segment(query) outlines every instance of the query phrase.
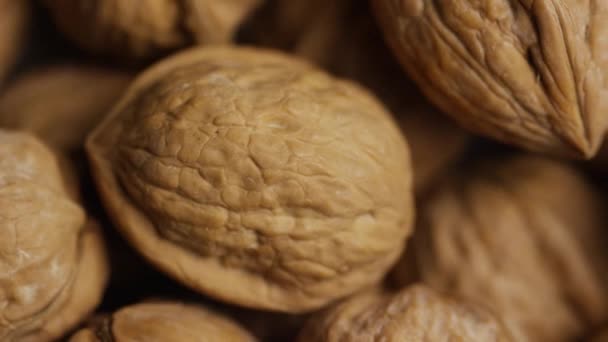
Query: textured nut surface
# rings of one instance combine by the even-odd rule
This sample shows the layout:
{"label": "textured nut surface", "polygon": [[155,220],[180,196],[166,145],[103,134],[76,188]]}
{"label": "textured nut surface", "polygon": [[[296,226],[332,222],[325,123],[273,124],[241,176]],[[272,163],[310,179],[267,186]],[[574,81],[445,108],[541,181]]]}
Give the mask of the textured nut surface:
{"label": "textured nut surface", "polygon": [[172,302],[152,302],[132,305],[124,308],[107,317],[103,317],[89,327],[79,331],[71,338],[69,342],[102,342],[109,341],[118,342],[149,341],[171,341],[188,342],[211,341],[242,342],[252,342],[256,340],[247,331],[229,319],[198,306]]}
{"label": "textured nut surface", "polygon": [[51,152],[33,137],[25,134],[0,131],[0,229],[3,237],[0,242],[0,340],[5,341],[44,341],[56,338],[72,327],[99,302],[106,274],[101,236],[94,226],[85,226],[85,216],[81,208],[70,200],[56,161]]}
{"label": "textured nut surface", "polygon": [[1,82],[15,62],[23,42],[26,25],[29,14],[29,7],[27,1],[17,0],[0,0],[0,82]]}
{"label": "textured nut surface", "polygon": [[523,1],[501,0],[467,1],[395,0],[373,0],[380,24],[405,69],[433,102],[472,131],[512,144],[533,150],[574,157],[589,157],[595,154],[608,126],[608,99],[607,95],[608,75],[608,41],[604,38],[608,32],[608,2],[601,0],[580,1],[568,0]]}
{"label": "textured nut surface", "polygon": [[511,340],[499,321],[491,314],[477,307],[441,296],[423,285],[414,285],[394,294],[366,293],[358,295],[339,304],[312,318],[303,329],[298,341],[303,342],[387,341],[402,342],[435,341],[506,342]]}
{"label": "textured nut surface", "polygon": [[189,286],[224,300],[246,306],[287,311],[311,310],[378,281],[395,260],[411,230],[412,208],[411,174],[407,144],[383,107],[364,90],[351,83],[335,79],[305,63],[275,52],[243,48],[199,48],[179,54],[153,67],[138,78],[121,102],[88,139],[87,148],[97,183],[105,204],[121,230],[148,259]]}
{"label": "textured nut surface", "polygon": [[46,2],[59,28],[72,39],[83,47],[95,53],[135,59],[146,59],[167,51],[193,44],[204,44],[225,43],[229,41],[240,23],[258,4],[262,0],[146,0],[134,1],[112,0],[47,0]]}
{"label": "textured nut surface", "polygon": [[67,65],[32,71],[16,80],[0,97],[0,127],[26,131],[33,133],[46,143],[62,151],[69,152],[83,148],[85,138],[95,126],[108,112],[124,91],[130,80],[129,76],[120,72],[81,66],[72,66]]}
{"label": "textured nut surface", "polygon": [[568,341],[582,336],[590,326],[606,319],[606,294],[605,269],[607,262],[605,249],[606,241],[606,207],[591,187],[572,169],[557,162],[524,156],[497,163],[490,163],[465,171],[442,186],[423,207],[420,214],[421,224],[413,240],[423,281],[435,288],[492,308],[503,317],[514,323],[520,341]]}
{"label": "textured nut surface", "polygon": [[411,152],[415,188],[417,193],[424,192],[432,182],[435,177],[445,169],[447,165],[462,154],[468,140],[467,134],[430,105],[407,77],[384,42],[366,1],[336,0],[275,0],[268,1],[251,20],[248,39],[257,44],[283,49],[306,59],[322,67],[338,77],[351,79],[367,87],[385,104],[395,117],[408,140]]}

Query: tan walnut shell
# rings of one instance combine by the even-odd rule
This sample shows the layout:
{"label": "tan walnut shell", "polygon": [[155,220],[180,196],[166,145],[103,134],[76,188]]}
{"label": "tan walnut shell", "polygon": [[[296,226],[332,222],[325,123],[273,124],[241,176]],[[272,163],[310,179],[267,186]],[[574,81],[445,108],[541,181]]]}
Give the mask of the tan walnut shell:
{"label": "tan walnut shell", "polygon": [[606,258],[606,204],[575,170],[557,162],[535,157],[519,156],[500,162],[488,162],[464,171],[440,186],[422,207],[419,216],[420,222],[413,240],[419,270],[423,281],[432,287],[476,303],[486,305],[512,323],[519,341],[567,341],[582,337],[588,329],[607,318]]}
{"label": "tan walnut shell", "polygon": [[380,24],[402,65],[421,88],[429,99],[467,128],[480,134],[531,150],[572,157],[591,157],[596,153],[608,126],[608,42],[604,37],[608,34],[608,2],[601,0],[580,1],[566,0],[519,1],[507,0],[467,1],[395,0],[373,0]]}
{"label": "tan walnut shell", "polygon": [[46,4],[54,18],[57,26],[70,38],[84,48],[94,53],[135,60],[148,59],[166,52],[194,44],[217,44],[229,42],[240,24],[251,11],[259,4],[261,0],[140,0],[136,1],[114,0],[45,0]]}
{"label": "tan walnut shell", "polygon": [[91,312],[100,301],[108,274],[107,264],[101,232],[94,221],[85,222],[85,212],[70,198],[55,158],[51,152],[31,135],[0,130],[0,231],[3,237],[0,242],[0,341],[50,341],[60,337]]}
{"label": "tan walnut shell", "polygon": [[304,327],[297,341],[302,342],[394,341],[403,342],[435,341],[502,342],[512,341],[502,324],[494,315],[478,307],[442,296],[424,285],[414,285],[394,293],[369,292],[355,296],[336,305],[313,317]]}
{"label": "tan walnut shell", "polygon": [[96,319],[90,326],[82,329],[70,338],[69,342],[103,342],[107,341],[120,342],[145,341],[164,341],[187,342],[212,341],[233,342],[255,342],[256,340],[251,334],[231,320],[197,305],[165,301],[167,302],[152,302],[136,304],[125,307],[110,315]]}
{"label": "tan walnut shell", "polygon": [[29,18],[29,8],[28,1],[20,0],[0,0],[0,83],[8,73],[10,69],[15,63],[24,42],[27,25]]}
{"label": "tan walnut shell", "polygon": [[283,49],[306,59],[325,69],[336,76],[358,82],[373,92],[390,110],[398,122],[409,143],[411,154],[415,189],[418,194],[426,191],[436,177],[444,171],[451,163],[462,155],[467,145],[469,135],[430,104],[406,76],[386,45],[372,15],[367,1],[337,0],[268,0],[248,24],[249,39],[252,43]]}
{"label": "tan walnut shell", "polygon": [[154,66],[139,77],[113,111],[88,139],[86,147],[97,184],[105,205],[119,228],[139,251],[160,268],[192,288],[229,302],[249,307],[291,312],[309,311],[379,281],[398,256],[406,238],[410,234],[413,213],[410,164],[407,143],[390,116],[375,98],[355,84],[333,78],[308,64],[286,55],[262,49],[227,47],[194,49],[174,56]]}
{"label": "tan walnut shell", "polygon": [[82,66],[62,65],[31,71],[20,77],[5,90],[0,97],[0,127],[30,132],[36,135],[47,144],[61,151],[70,152],[83,149],[84,141],[86,137],[108,112],[125,90],[130,80],[130,75],[118,71]]}

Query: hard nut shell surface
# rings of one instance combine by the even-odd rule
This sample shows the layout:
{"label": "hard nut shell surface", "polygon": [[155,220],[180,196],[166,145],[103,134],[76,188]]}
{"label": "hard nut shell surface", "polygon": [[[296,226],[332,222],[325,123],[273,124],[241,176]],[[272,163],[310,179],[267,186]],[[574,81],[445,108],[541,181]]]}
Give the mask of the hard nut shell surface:
{"label": "hard nut shell surface", "polygon": [[513,341],[496,317],[483,309],[462,302],[447,298],[422,285],[414,285],[393,294],[376,292],[360,294],[334,306],[313,317],[303,329],[298,341],[303,342],[393,341],[399,342],[437,341],[502,342]]}
{"label": "hard nut shell surface", "polygon": [[588,158],[596,153],[607,127],[608,43],[604,38],[608,32],[608,3],[603,0],[580,1],[562,0],[531,1],[491,0],[484,1],[374,0],[378,21],[401,64],[431,100],[467,128],[477,133],[531,150],[571,157]]}
{"label": "hard nut shell surface", "polygon": [[[85,228],[85,216],[83,210],[70,199],[54,155],[34,137],[23,133],[14,133],[0,130],[0,229],[4,237],[0,242],[0,340],[5,341],[48,341],[60,336],[73,326],[100,301],[106,272],[100,234]],[[86,283],[86,294],[81,290]],[[85,272],[93,272],[84,277]]]}
{"label": "hard nut shell surface", "polygon": [[584,337],[588,330],[606,319],[607,307],[605,270],[606,264],[605,204],[577,171],[559,162],[528,156],[521,156],[499,162],[490,162],[472,167],[441,185],[421,208],[420,223],[413,241],[422,280],[434,288],[489,307],[508,321],[518,341],[562,341]]}
{"label": "hard nut shell surface", "polygon": [[102,317],[88,327],[81,330],[71,337],[70,342],[101,342],[110,341],[117,342],[148,341],[171,341],[188,342],[211,341],[240,342],[256,342],[255,338],[244,329],[228,318],[207,310],[199,306],[174,302],[149,302],[131,305],[121,309],[107,317]]}
{"label": "hard nut shell surface", "polygon": [[151,0],[135,1],[113,0],[46,0],[45,2],[59,29],[84,48],[94,53],[116,57],[122,60],[147,60],[169,51],[195,44],[213,44],[228,43],[244,18],[259,4],[262,0]]}
{"label": "hard nut shell surface", "polygon": [[182,53],[163,61],[142,74],[109,116],[89,137],[87,148],[96,181],[106,206],[120,229],[140,252],[164,271],[193,288],[223,300],[250,307],[293,312],[312,310],[378,281],[395,260],[411,230],[412,212],[411,172],[407,144],[390,116],[373,97],[353,83],[337,80],[305,63],[279,53],[249,48],[199,48]]}

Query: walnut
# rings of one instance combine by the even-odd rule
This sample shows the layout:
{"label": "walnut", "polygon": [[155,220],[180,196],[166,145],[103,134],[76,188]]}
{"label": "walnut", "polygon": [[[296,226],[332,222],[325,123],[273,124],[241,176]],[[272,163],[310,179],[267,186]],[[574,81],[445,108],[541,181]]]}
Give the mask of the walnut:
{"label": "walnut", "polygon": [[74,342],[102,342],[107,341],[120,342],[143,341],[168,341],[191,342],[205,341],[250,342],[257,341],[248,332],[229,319],[197,305],[172,302],[150,302],[127,306],[110,315],[97,319],[92,325],[77,332],[69,341]]}
{"label": "walnut", "polygon": [[261,0],[182,0],[178,1],[162,0],[143,0],[135,1],[113,0],[46,0],[46,4],[54,18],[57,26],[71,39],[84,48],[94,53],[135,60],[149,59],[163,53],[192,44],[216,44],[229,42],[242,20],[259,4]]}
{"label": "walnut", "polygon": [[0,96],[0,127],[15,129],[32,132],[49,145],[62,151],[71,152],[82,148],[87,135],[103,117],[114,103],[124,91],[130,80],[129,76],[120,72],[81,66],[71,66],[65,65],[32,71],[19,78]]}
{"label": "walnut", "polygon": [[608,99],[606,95],[608,82],[608,41],[602,37],[608,35],[608,2],[601,0],[582,1],[558,0],[533,1],[491,0],[483,1],[373,0],[380,24],[405,69],[433,102],[470,130],[502,141],[532,150],[573,157],[591,157],[596,153],[608,125]]}
{"label": "walnut", "polygon": [[100,302],[108,273],[101,232],[94,221],[86,222],[83,210],[70,199],[56,160],[50,151],[34,138],[26,134],[0,131],[0,231],[5,238],[0,239],[0,307],[2,314],[0,321],[0,341],[49,341],[59,337],[74,326]]}
{"label": "walnut", "polygon": [[29,15],[29,10],[28,1],[18,0],[0,0],[0,80],[1,82],[16,61],[23,43]]}
{"label": "walnut", "polygon": [[267,50],[225,47],[193,49],[165,60],[139,76],[113,111],[89,137],[86,145],[96,182],[108,210],[118,227],[138,250],[161,269],[192,288],[225,301],[249,307],[291,312],[309,311],[379,281],[398,256],[410,231],[413,213],[410,164],[407,144],[389,115],[373,96],[353,83],[335,79],[307,64],[291,57]]}
{"label": "walnut", "polygon": [[581,337],[589,327],[607,318],[606,280],[604,276],[607,264],[605,227],[606,217],[605,203],[575,170],[557,162],[529,156],[520,156],[500,162],[490,162],[465,170],[440,186],[422,207],[420,214],[420,225],[413,240],[419,270],[423,281],[438,290],[447,292],[471,302],[486,304],[514,325],[514,335],[519,336],[518,341],[567,341]]}
{"label": "walnut", "polygon": [[345,301],[312,318],[304,328],[299,338],[300,342],[363,341],[455,341],[482,342],[501,341],[506,342],[512,340],[500,321],[490,313],[478,307],[442,296],[422,285],[414,285],[393,294],[374,292],[361,294]]}
{"label": "walnut", "polygon": [[463,154],[468,141],[467,134],[446,118],[435,108],[428,103],[403,72],[382,39],[382,35],[373,19],[366,1],[336,0],[269,0],[252,19],[248,26],[248,40],[255,43],[282,49],[302,57],[326,69],[336,76],[357,81],[371,90],[388,108],[394,115],[408,140],[411,152],[415,188],[417,193],[425,192],[436,177],[452,162]]}

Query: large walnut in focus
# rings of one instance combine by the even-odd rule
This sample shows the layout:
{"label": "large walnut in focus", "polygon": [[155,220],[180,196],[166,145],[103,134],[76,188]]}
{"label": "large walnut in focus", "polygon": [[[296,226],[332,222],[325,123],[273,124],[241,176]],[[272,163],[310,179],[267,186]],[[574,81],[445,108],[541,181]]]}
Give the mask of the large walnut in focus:
{"label": "large walnut in focus", "polygon": [[519,341],[567,341],[584,336],[587,329],[607,318],[607,306],[606,269],[608,262],[606,255],[606,205],[575,170],[556,162],[534,157],[517,157],[505,161],[485,164],[466,170],[440,186],[420,210],[420,225],[413,240],[419,271],[424,282],[437,289],[492,308],[503,317],[513,323]]}
{"label": "large walnut in focus", "polygon": [[411,229],[412,205],[411,172],[407,144],[389,115],[373,96],[354,84],[333,78],[306,63],[276,52],[242,48],[198,48],[172,57],[144,72],[134,83],[113,111],[88,139],[87,149],[97,184],[105,205],[119,228],[139,251],[156,265],[190,287],[226,301],[250,307],[292,312],[311,310],[379,281],[398,256]]}
{"label": "large walnut in focus", "polygon": [[100,342],[111,341],[115,342],[152,341],[197,342],[202,341],[243,342],[253,342],[257,340],[245,330],[229,319],[207,310],[200,306],[171,302],[150,302],[128,306],[108,316],[96,319],[90,326],[79,331],[68,341],[73,342]]}
{"label": "large walnut in focus", "polygon": [[46,143],[60,151],[71,152],[82,149],[86,137],[108,112],[124,91],[130,80],[129,76],[117,71],[80,66],[69,66],[65,65],[32,71],[20,77],[7,89],[0,95],[0,127],[21,130],[33,133]]}
{"label": "large walnut in focus", "polygon": [[28,1],[22,0],[0,0],[0,83],[15,63],[25,39],[25,30],[29,15],[29,10]]}
{"label": "large walnut in focus", "polygon": [[608,34],[608,2],[601,0],[580,1],[560,0],[526,1],[502,0],[471,1],[391,0],[373,0],[380,24],[384,29],[386,37],[404,67],[430,100],[470,130],[502,141],[532,150],[573,157],[590,157],[595,154],[608,127],[608,42],[604,37]]}
{"label": "large walnut in focus", "polygon": [[394,294],[372,292],[358,295],[332,307],[312,318],[303,329],[298,341],[307,342],[392,341],[399,342],[440,341],[494,342],[507,342],[512,340],[500,321],[488,312],[472,305],[444,297],[421,285],[414,285]]}
{"label": "large walnut in focus", "polygon": [[251,19],[245,39],[250,42],[285,50],[304,58],[322,67],[338,77],[347,78],[358,82],[370,89],[388,108],[393,114],[407,137],[411,152],[415,188],[418,193],[426,191],[437,175],[462,154],[468,141],[467,134],[430,105],[403,72],[386,45],[370,11],[367,1],[337,0],[269,0]]}
{"label": "large walnut in focus", "polygon": [[261,0],[140,0],[136,1],[114,0],[45,0],[46,4],[54,18],[57,25],[66,35],[80,45],[93,53],[136,60],[150,58],[166,52],[194,44],[216,44],[229,42],[242,20],[259,4]]}
{"label": "large walnut in focus", "polygon": [[48,341],[56,339],[73,327],[99,303],[108,273],[101,234],[95,222],[86,222],[83,210],[70,199],[67,188],[56,160],[49,150],[34,138],[26,134],[0,131],[0,235],[0,309],[2,316],[0,323],[0,341]]}

